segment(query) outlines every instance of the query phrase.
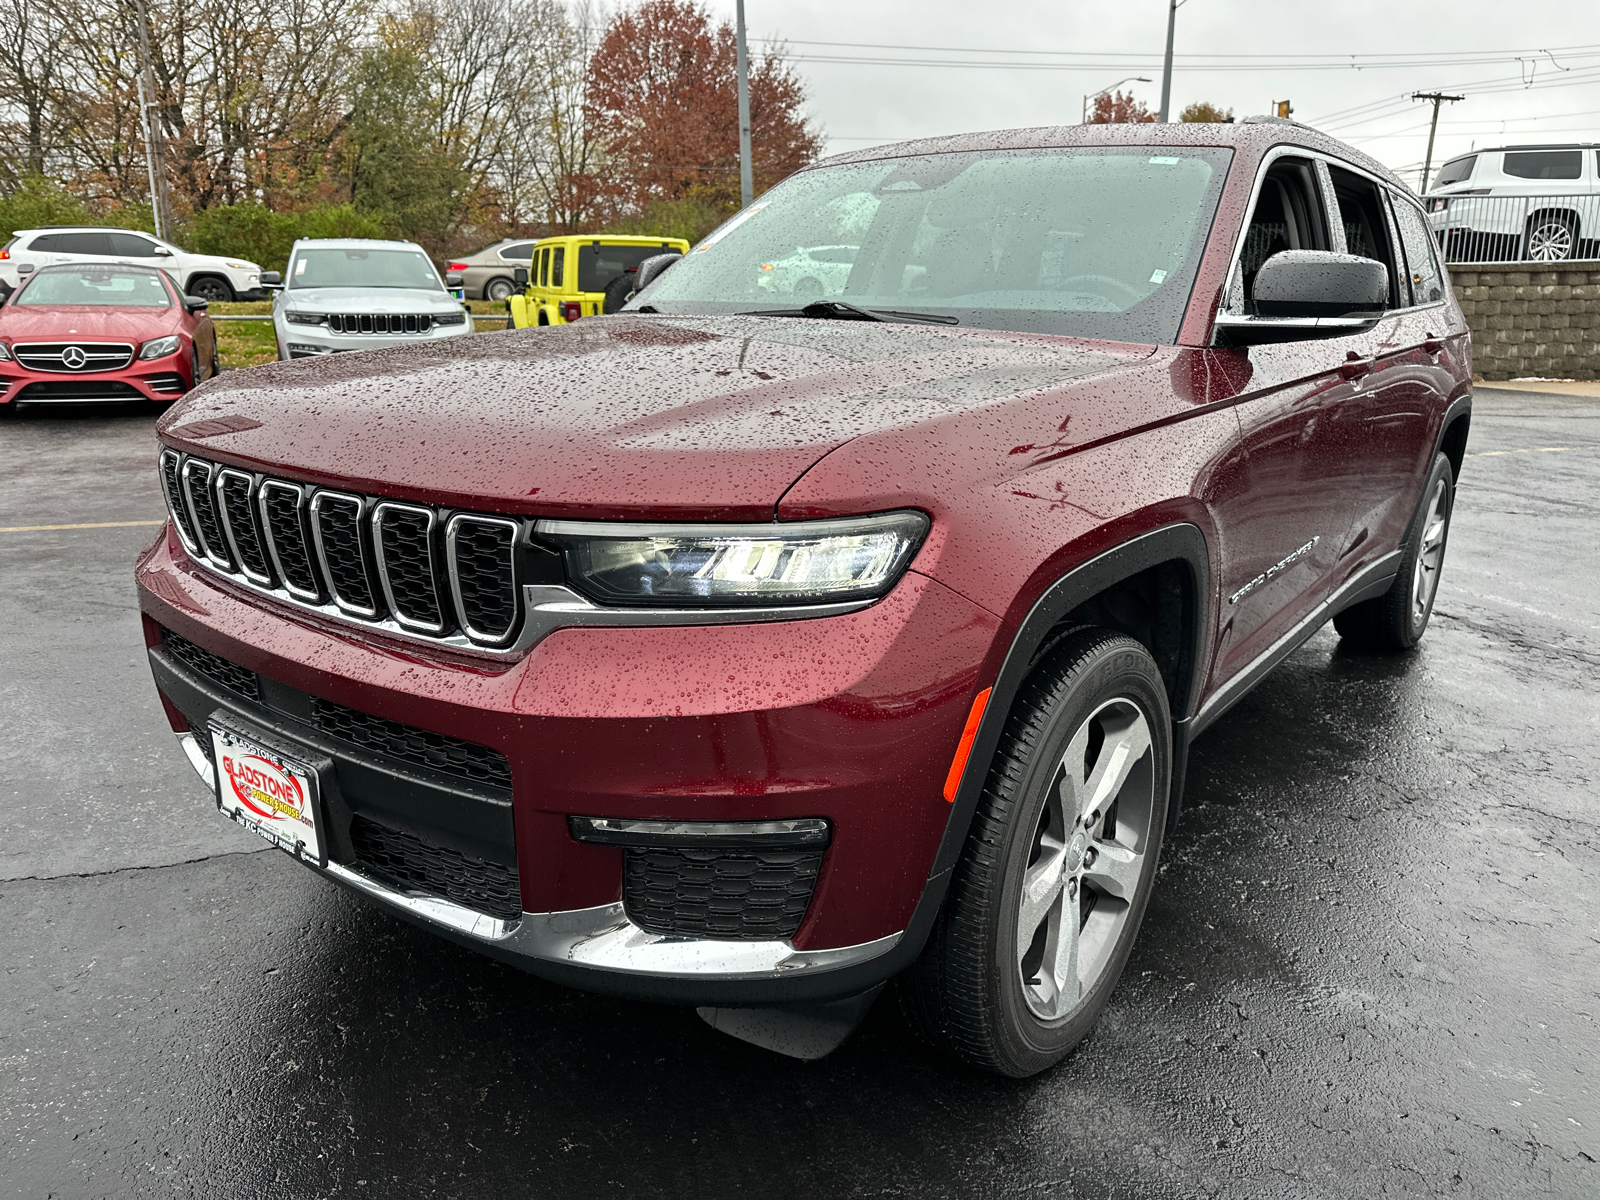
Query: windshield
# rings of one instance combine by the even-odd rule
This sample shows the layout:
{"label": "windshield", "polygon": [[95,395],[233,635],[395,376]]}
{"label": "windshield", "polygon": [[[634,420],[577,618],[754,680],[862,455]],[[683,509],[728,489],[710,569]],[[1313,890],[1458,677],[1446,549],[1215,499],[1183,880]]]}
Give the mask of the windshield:
{"label": "windshield", "polygon": [[1175,342],[1231,152],[1226,149],[1143,147],[927,155],[813,169],[789,178],[714,232],[627,307],[649,305],[664,313],[789,310],[817,300],[836,300],[862,307],[950,316],[965,325],[1153,343]]}
{"label": "windshield", "polygon": [[331,248],[307,248],[296,251],[290,271],[288,286],[294,288],[358,287],[371,288],[406,288],[442,291],[443,287],[429,259],[419,250],[405,249]]}
{"label": "windshield", "polygon": [[36,273],[24,286],[13,303],[20,306],[77,305],[84,306],[118,306],[160,308],[171,307],[172,301],[158,272],[146,270],[91,266],[79,268],[46,270]]}

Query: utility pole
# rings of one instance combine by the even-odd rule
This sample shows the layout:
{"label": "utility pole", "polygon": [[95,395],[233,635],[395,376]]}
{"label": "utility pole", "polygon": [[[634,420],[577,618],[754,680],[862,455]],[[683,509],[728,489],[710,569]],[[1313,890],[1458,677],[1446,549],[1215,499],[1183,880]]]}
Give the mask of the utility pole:
{"label": "utility pole", "polygon": [[145,134],[147,162],[151,185],[151,199],[156,236],[167,241],[170,225],[170,202],[163,160],[158,114],[160,106],[158,98],[149,33],[149,27],[144,0],[134,0],[139,27],[138,31],[141,54],[140,112]]}
{"label": "utility pole", "polygon": [[1176,10],[1188,0],[1169,0],[1169,15],[1167,31],[1160,106],[1158,119],[1163,124],[1169,121],[1169,116],[1173,60]]}
{"label": "utility pole", "polygon": [[747,206],[753,201],[753,181],[748,76],[748,57],[744,5],[744,0],[737,0],[736,21],[736,33],[737,49],[736,57],[739,139],[741,197],[741,207]]}
{"label": "utility pole", "polygon": [[1433,107],[1430,131],[1419,193],[1425,193],[1427,189],[1440,106],[1442,102],[1458,102],[1466,97],[1459,95],[1449,95],[1436,93],[1414,93],[1411,99],[1431,101]]}

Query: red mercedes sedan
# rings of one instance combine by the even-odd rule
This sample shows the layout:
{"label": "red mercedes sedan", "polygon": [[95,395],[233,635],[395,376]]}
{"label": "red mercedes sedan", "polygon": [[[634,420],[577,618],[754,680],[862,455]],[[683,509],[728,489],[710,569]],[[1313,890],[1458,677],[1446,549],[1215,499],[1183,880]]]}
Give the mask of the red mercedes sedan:
{"label": "red mercedes sedan", "polygon": [[[829,159],[780,182],[681,258],[650,258],[624,311],[571,324],[261,367],[209,383],[159,421],[157,464],[172,520],[135,567],[150,663],[174,733],[221,813],[270,840],[311,871],[443,936],[562,984],[698,1007],[717,1029],[801,1057],[827,1052],[892,980],[906,1018],[930,1042],[996,1073],[1030,1075],[1066,1056],[1110,1003],[1153,892],[1193,740],[1329,620],[1348,645],[1404,656],[1428,628],[1468,433],[1472,386],[1470,339],[1417,198],[1379,163],[1309,128],[1272,121],[1028,129],[910,143]],[[807,295],[774,294],[760,269],[800,245],[834,247],[850,264]]]}
{"label": "red mercedes sedan", "polygon": [[115,264],[47,266],[30,276],[0,309],[0,412],[13,411],[17,404],[147,401],[169,403],[218,371],[217,342],[205,299],[183,295],[165,273],[155,268]]}

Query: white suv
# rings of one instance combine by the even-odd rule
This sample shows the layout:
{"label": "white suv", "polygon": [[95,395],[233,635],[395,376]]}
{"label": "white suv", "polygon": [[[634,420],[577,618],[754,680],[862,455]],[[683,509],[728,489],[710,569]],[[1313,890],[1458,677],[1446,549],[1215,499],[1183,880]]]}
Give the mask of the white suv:
{"label": "white suv", "polygon": [[294,359],[451,337],[473,332],[473,324],[463,304],[446,289],[460,286],[459,276],[451,274],[443,280],[423,249],[413,242],[360,239],[302,239],[294,244],[285,281],[269,272],[264,283],[274,289],[273,322],[280,359]]}
{"label": "white suv", "polygon": [[215,302],[261,298],[261,268],[253,262],[190,253],[146,233],[116,228],[84,226],[58,226],[18,231],[0,252],[0,286],[8,295],[28,272],[51,265],[105,262],[118,262],[162,268],[177,282],[184,293]]}
{"label": "white suv", "polygon": [[1600,145],[1590,143],[1514,146],[1482,150],[1446,161],[1441,167],[1424,201],[1431,223],[1450,261],[1554,261],[1596,257],[1600,246]]}

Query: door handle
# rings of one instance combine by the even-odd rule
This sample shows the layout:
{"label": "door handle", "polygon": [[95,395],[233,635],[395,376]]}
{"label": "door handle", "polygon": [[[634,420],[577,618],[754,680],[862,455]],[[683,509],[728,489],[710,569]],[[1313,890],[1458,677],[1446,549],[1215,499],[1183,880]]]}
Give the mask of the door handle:
{"label": "door handle", "polygon": [[1423,343],[1423,348],[1425,352],[1436,360],[1445,351],[1446,345],[1443,339],[1431,334],[1427,334]]}
{"label": "door handle", "polygon": [[1347,353],[1347,360],[1337,368],[1339,375],[1347,380],[1355,380],[1369,373],[1374,368],[1374,359],[1361,357],[1352,351]]}

